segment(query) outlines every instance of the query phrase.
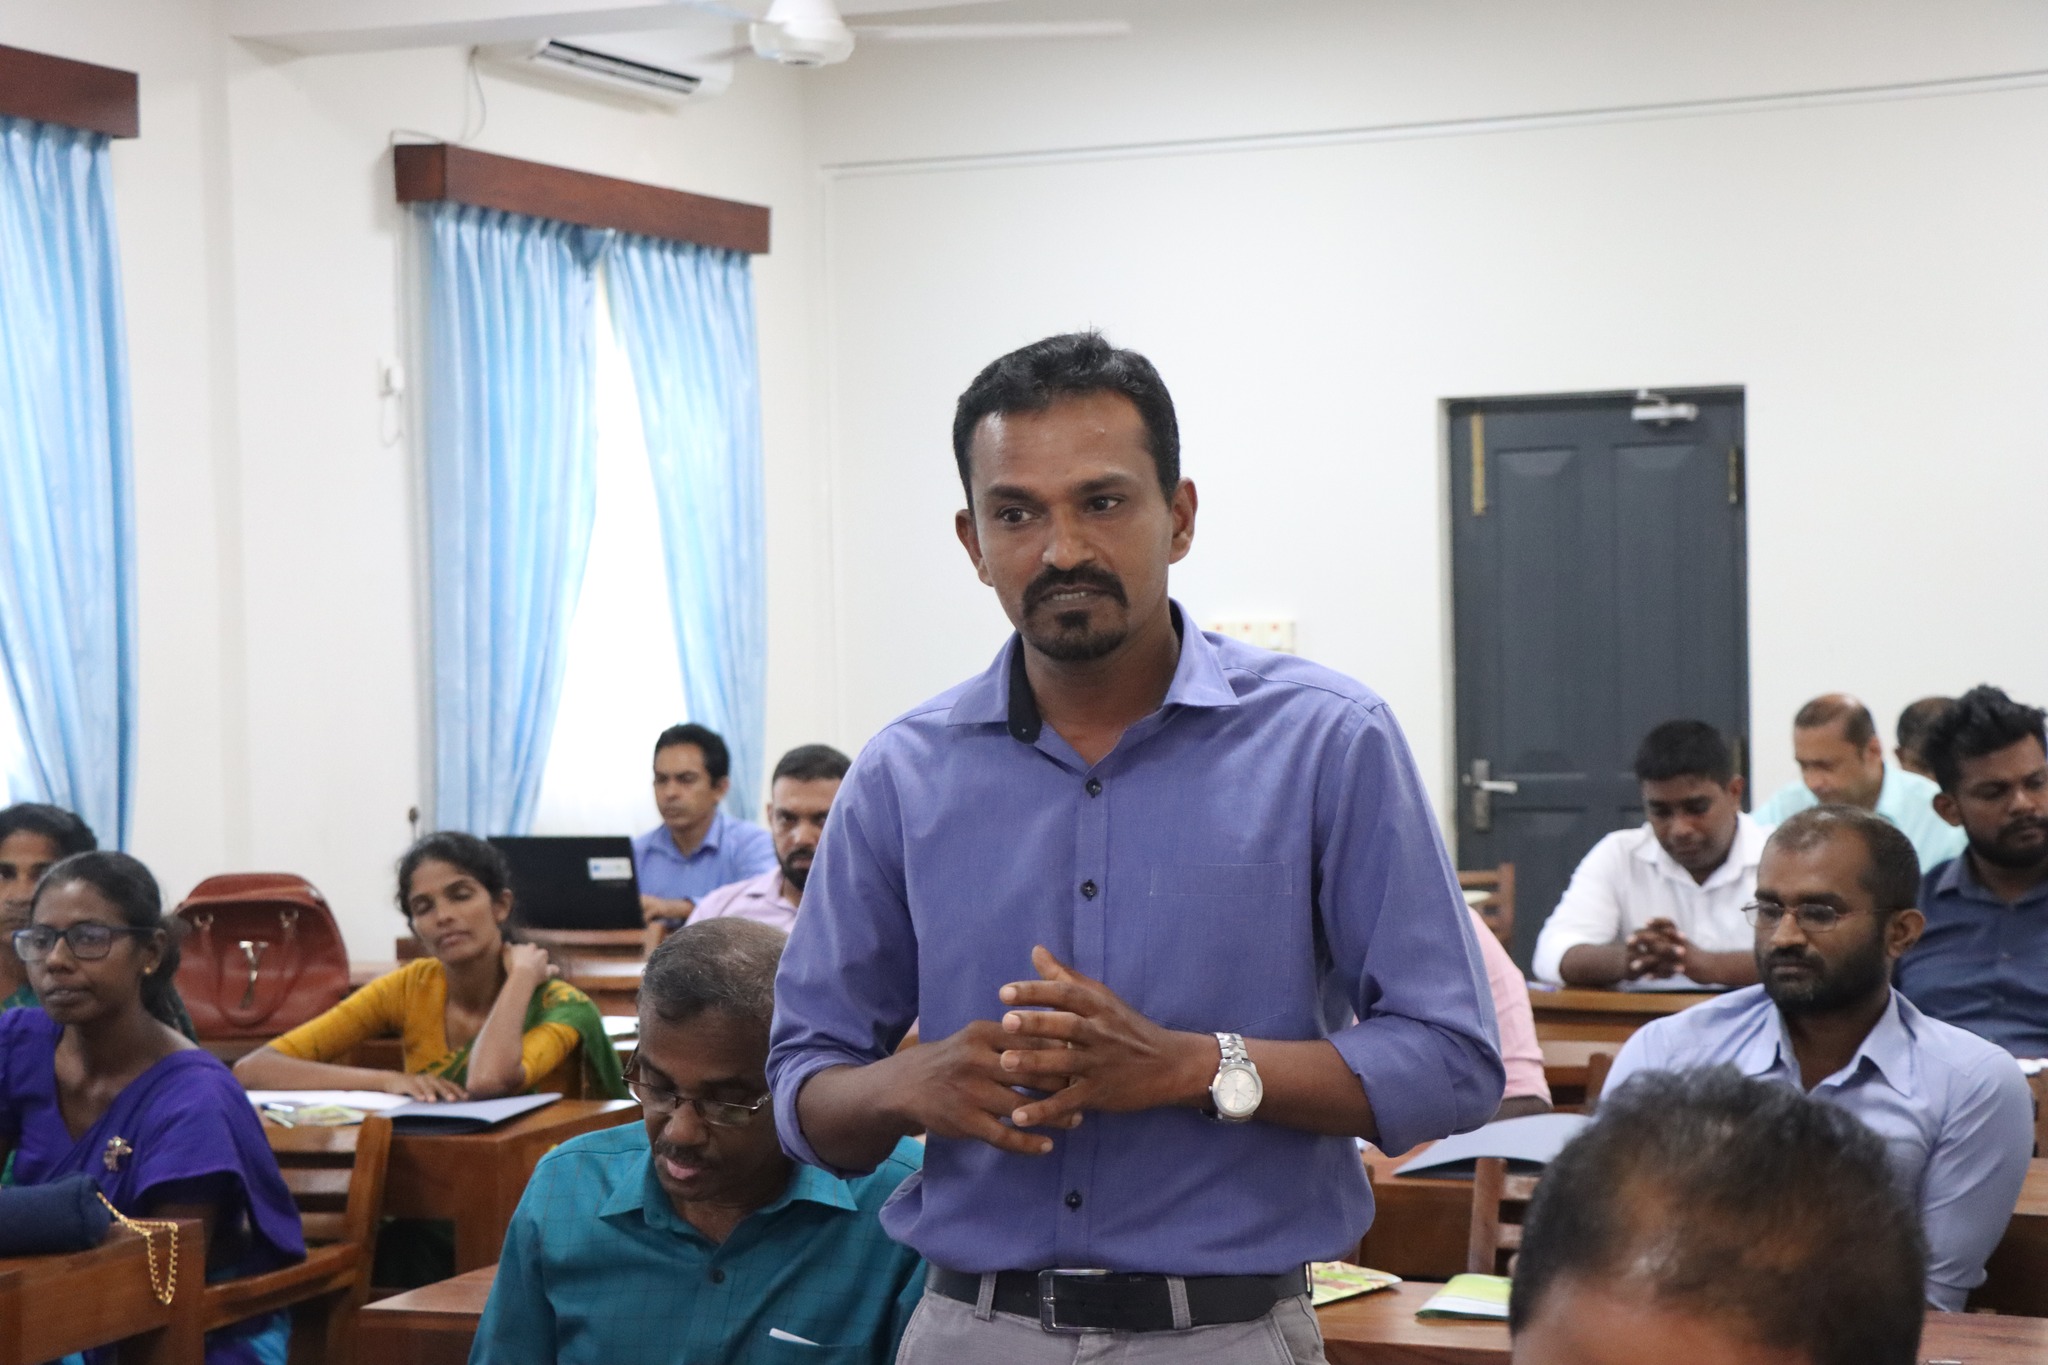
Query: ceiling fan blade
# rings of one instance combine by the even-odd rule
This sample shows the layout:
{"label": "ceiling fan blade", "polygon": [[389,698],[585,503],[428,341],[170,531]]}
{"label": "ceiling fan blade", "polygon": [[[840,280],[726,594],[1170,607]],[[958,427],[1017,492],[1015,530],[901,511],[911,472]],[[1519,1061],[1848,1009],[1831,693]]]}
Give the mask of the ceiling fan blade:
{"label": "ceiling fan blade", "polygon": [[857,24],[851,26],[861,37],[894,42],[917,42],[1093,39],[1126,37],[1133,31],[1129,21],[1102,20],[1098,21],[895,24]]}

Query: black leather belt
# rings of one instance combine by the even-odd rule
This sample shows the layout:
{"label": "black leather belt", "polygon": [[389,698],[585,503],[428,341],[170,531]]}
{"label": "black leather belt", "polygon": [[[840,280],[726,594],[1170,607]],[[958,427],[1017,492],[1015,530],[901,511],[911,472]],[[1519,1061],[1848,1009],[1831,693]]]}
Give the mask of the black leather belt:
{"label": "black leather belt", "polygon": [[[1163,1331],[1176,1329],[1169,1277],[1161,1275],[1079,1270],[999,1271],[992,1306],[995,1311],[1037,1319],[1045,1330],[1062,1332]],[[1308,1292],[1305,1267],[1275,1276],[1185,1277],[1189,1327],[1253,1321],[1265,1315],[1280,1301]],[[936,1293],[967,1304],[978,1304],[982,1276],[931,1266],[926,1283]]]}

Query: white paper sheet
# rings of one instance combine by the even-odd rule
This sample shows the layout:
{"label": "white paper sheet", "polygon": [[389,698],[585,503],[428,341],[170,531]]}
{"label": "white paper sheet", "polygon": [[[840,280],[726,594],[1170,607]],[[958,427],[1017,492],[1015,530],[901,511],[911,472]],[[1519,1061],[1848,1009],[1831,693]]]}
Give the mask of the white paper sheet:
{"label": "white paper sheet", "polygon": [[248,1092],[251,1102],[260,1107],[267,1104],[307,1107],[321,1105],[337,1105],[372,1112],[387,1112],[409,1103],[408,1097],[383,1092],[347,1090],[257,1090]]}

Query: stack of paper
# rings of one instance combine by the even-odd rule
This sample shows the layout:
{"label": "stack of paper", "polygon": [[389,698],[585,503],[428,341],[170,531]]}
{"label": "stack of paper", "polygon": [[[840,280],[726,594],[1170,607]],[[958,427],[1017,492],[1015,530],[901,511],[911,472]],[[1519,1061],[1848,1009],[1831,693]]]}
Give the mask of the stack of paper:
{"label": "stack of paper", "polygon": [[1400,1276],[1343,1262],[1320,1262],[1309,1265],[1312,1305],[1316,1307],[1385,1289],[1401,1283]]}
{"label": "stack of paper", "polygon": [[1478,1274],[1461,1274],[1454,1277],[1417,1312],[1418,1319],[1447,1318],[1503,1321],[1507,1320],[1511,1282],[1508,1278]]}
{"label": "stack of paper", "polygon": [[1512,1170],[1540,1169],[1554,1159],[1560,1150],[1591,1121],[1586,1115],[1551,1113],[1497,1121],[1470,1132],[1449,1137],[1430,1145],[1421,1155],[1397,1168],[1398,1175],[1471,1176],[1478,1158],[1495,1157],[1507,1159]]}

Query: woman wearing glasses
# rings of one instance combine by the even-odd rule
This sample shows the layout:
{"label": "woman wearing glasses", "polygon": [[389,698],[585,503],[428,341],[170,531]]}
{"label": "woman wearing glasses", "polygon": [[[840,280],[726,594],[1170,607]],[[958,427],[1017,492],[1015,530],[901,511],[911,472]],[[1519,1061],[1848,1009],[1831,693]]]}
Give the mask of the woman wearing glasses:
{"label": "woman wearing glasses", "polygon": [[[514,907],[508,868],[498,849],[466,833],[443,831],[420,839],[400,861],[398,902],[428,954],[372,982],[334,1008],[242,1058],[234,1072],[250,1089],[366,1089],[391,1091],[423,1100],[486,1099],[530,1091],[580,1048],[603,1098],[627,1098],[619,1062],[592,1001],[576,988],[553,978],[545,952],[537,946],[508,942],[506,929]],[[338,1060],[369,1039],[393,1035],[402,1038],[403,1073],[345,1065]]]}
{"label": "woman wearing glasses", "polygon": [[[132,1217],[199,1219],[205,1224],[209,1281],[262,1273],[305,1257],[298,1215],[251,1105],[224,1065],[177,1032],[172,983],[180,957],[155,880],[142,864],[123,853],[94,851],[61,860],[41,876],[28,921],[11,939],[41,1005],[0,1013],[0,1154],[12,1151],[16,1184],[35,1185],[85,1173],[119,1212]],[[208,1365],[283,1360],[289,1315],[275,1312],[207,1335]],[[110,1350],[86,1353],[89,1365],[114,1356]]]}

